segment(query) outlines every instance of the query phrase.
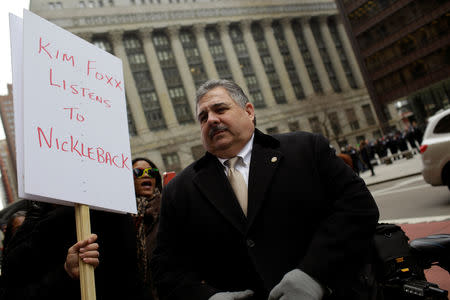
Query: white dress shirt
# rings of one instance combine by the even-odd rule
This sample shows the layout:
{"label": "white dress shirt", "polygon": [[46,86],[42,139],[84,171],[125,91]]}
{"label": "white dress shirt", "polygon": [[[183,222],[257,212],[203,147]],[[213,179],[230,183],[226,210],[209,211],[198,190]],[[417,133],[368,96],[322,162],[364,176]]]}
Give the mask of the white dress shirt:
{"label": "white dress shirt", "polygon": [[[237,162],[235,167],[242,175],[248,187],[249,170],[253,145],[254,133],[253,133],[252,137],[239,153],[235,156],[242,158]],[[228,159],[229,158],[225,159],[217,157],[218,159],[224,167],[224,171],[227,176],[228,173],[228,168],[225,164],[225,163]]]}

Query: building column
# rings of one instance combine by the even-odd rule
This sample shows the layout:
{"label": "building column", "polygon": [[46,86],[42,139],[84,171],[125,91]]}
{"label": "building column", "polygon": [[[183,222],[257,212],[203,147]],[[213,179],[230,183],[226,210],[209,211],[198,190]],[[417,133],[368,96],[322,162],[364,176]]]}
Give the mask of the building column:
{"label": "building column", "polygon": [[180,26],[169,26],[167,30],[171,43],[178,70],[183,84],[187,99],[191,108],[191,111],[193,115],[193,119],[196,120],[195,111],[196,113],[196,102],[195,104],[196,87],[183,49],[181,42],[179,38],[179,32]]}
{"label": "building column", "polygon": [[149,133],[150,131],[148,127],[147,119],[146,119],[142,105],[131,70],[128,59],[125,49],[123,45],[123,31],[119,30],[109,32],[109,36],[112,43],[114,54],[121,59],[123,64],[124,78],[124,82],[128,101],[129,105],[136,129],[138,136]]}
{"label": "building column", "polygon": [[342,22],[342,19],[338,16],[335,17],[336,22],[337,30],[343,47],[347,58],[349,62],[351,70],[356,82],[357,88],[365,88],[365,83],[354,52],[349,39],[346,31]]}
{"label": "building column", "polygon": [[238,59],[233,47],[233,43],[229,35],[229,22],[220,22],[218,25],[219,29],[220,37],[222,45],[224,49],[225,55],[229,64],[230,70],[232,74],[233,79],[243,90],[247,97],[250,97],[249,91]]}
{"label": "building column", "polygon": [[303,35],[309,51],[320,81],[324,93],[333,93],[334,91],[332,87],[326,70],[320,55],[320,53],[313,35],[309,22],[309,18],[300,18]]}
{"label": "building column", "polygon": [[144,51],[147,61],[152,77],[159,102],[167,127],[170,128],[174,127],[178,125],[177,119],[175,114],[171,99],[170,99],[168,90],[158,58],[151,37],[153,28],[141,28],[138,32],[141,40],[143,44]]}
{"label": "building column", "polygon": [[266,105],[270,107],[277,105],[274,97],[272,91],[271,86],[268,79],[260,56],[255,42],[252,35],[251,30],[251,20],[245,20],[240,23],[242,29],[244,41],[246,45],[249,55],[252,66],[254,71]]}
{"label": "building column", "polygon": [[202,60],[204,66],[208,77],[208,79],[218,79],[219,77],[218,73],[215,66],[213,58],[209,50],[209,47],[205,37],[205,24],[194,24],[194,31],[199,50]]}
{"label": "building column", "polygon": [[262,21],[262,26],[264,33],[264,35],[268,45],[268,49],[272,58],[276,72],[280,79],[280,82],[288,103],[295,103],[297,99],[293,88],[282,56],[279,49],[278,44],[274,36],[271,19],[266,19]]}
{"label": "building column", "polygon": [[337,79],[342,90],[347,91],[351,90],[350,86],[343,67],[340,58],[328,27],[327,20],[327,16],[321,16],[319,19],[319,25],[322,36],[328,53],[330,57],[331,63],[336,73]]}
{"label": "building column", "polygon": [[309,97],[314,94],[314,89],[312,84],[307,70],[302,56],[299,50],[297,42],[291,26],[291,19],[282,19],[281,22],[289,50],[294,64],[305,95],[305,97]]}

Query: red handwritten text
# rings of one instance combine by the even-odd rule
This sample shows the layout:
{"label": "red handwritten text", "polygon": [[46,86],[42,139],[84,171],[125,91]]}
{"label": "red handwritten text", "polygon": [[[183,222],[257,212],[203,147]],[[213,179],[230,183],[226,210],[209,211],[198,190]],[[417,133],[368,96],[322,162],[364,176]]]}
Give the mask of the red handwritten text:
{"label": "red handwritten text", "polygon": [[50,43],[46,43],[42,41],[42,37],[40,37],[39,42],[39,48],[38,53],[41,54],[46,55],[51,59],[56,59],[56,60],[60,59],[64,62],[71,62],[71,63],[74,68],[75,64],[75,60],[73,55],[70,55],[66,53],[60,53],[60,50],[57,49],[55,54],[54,50],[52,51]]}
{"label": "red handwritten text", "polygon": [[[71,107],[69,108],[64,108],[64,110],[69,110],[69,117],[71,121],[73,118],[73,113],[74,109],[76,110],[79,108],[75,108]],[[82,115],[78,113],[76,113],[76,120],[80,122],[83,122],[85,119],[86,118]]]}
{"label": "red handwritten text", "polygon": [[94,162],[101,164],[104,164],[121,169],[126,169],[130,170],[128,158],[123,153],[115,155],[105,150],[101,147],[88,147],[85,143],[81,142],[75,137],[71,135],[65,139],[55,138],[53,135],[53,127],[51,127],[49,132],[45,133],[38,125],[37,129],[38,139],[40,148],[45,148],[62,151],[62,152],[71,153],[76,156],[88,158]]}
{"label": "red handwritten text", "polygon": [[110,86],[114,88],[118,88],[123,91],[122,86],[121,87],[122,82],[121,81],[117,81],[113,76],[109,76],[106,74],[100,72],[94,71],[92,71],[97,69],[93,66],[95,65],[95,61],[91,61],[89,60],[87,64],[87,76],[93,75],[97,80],[104,81],[106,85]]}
{"label": "red handwritten text", "polygon": [[88,98],[93,101],[104,104],[107,108],[111,108],[110,100],[105,99],[89,89],[90,88],[82,87],[76,84],[71,84],[64,80],[58,80],[54,78],[56,77],[52,68],[50,68],[49,75],[50,75],[49,80],[49,85],[60,88],[69,92],[75,95],[78,95],[83,98]]}

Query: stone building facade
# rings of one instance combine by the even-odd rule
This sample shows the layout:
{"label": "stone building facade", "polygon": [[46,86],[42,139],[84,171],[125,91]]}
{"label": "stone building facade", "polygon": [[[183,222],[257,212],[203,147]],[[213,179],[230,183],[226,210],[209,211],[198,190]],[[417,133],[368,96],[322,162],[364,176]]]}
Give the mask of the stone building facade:
{"label": "stone building facade", "polygon": [[348,143],[355,144],[360,140],[377,138],[381,133],[357,62],[333,0],[220,0],[65,0],[61,1],[31,0],[30,10],[122,59],[124,73],[132,155],[149,157],[163,170],[179,171],[205,153],[201,144],[199,126],[196,121],[194,97],[196,89],[201,83],[210,78],[232,79],[242,87],[256,107],[257,127],[265,132],[272,133],[301,130],[324,133],[335,147]]}

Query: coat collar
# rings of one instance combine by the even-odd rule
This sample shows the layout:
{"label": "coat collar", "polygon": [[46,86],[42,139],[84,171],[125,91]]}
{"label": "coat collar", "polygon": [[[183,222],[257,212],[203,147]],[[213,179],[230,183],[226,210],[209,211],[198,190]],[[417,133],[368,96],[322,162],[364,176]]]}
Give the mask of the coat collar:
{"label": "coat collar", "polygon": [[280,143],[276,138],[264,134],[258,130],[255,130],[255,138],[250,165],[248,189],[248,202],[247,228],[249,229],[252,225],[264,201],[276,170],[284,155],[278,150]]}
{"label": "coat collar", "polygon": [[282,158],[282,153],[276,150],[279,146],[279,142],[276,138],[264,134],[255,128],[255,135],[250,165],[248,199],[249,199],[247,219],[244,215],[242,211],[225,174],[223,167],[216,157],[208,152],[198,161],[193,166],[197,174],[193,177],[193,181],[204,195],[225,218],[237,229],[244,234],[250,227],[260,209],[277,167]]}

